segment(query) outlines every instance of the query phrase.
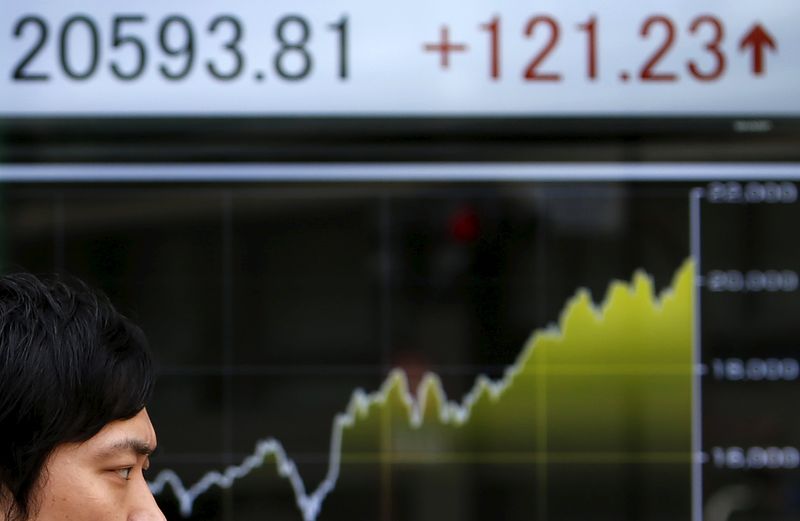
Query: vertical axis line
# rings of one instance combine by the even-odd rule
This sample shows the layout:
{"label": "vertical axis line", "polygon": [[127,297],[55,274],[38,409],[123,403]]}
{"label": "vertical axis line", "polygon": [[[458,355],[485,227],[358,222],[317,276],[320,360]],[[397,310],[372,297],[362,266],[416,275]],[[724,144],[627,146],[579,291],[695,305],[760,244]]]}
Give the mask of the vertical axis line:
{"label": "vertical axis line", "polygon": [[[380,221],[379,242],[380,310],[381,373],[388,375],[391,368],[391,273],[393,262],[391,255],[391,203],[389,194],[385,193],[380,196],[379,209]],[[392,510],[392,463],[390,457],[381,457],[381,518],[385,521],[390,521]],[[381,425],[381,446],[382,456],[388,456],[392,449],[392,420],[388,406],[384,414],[384,419]]]}
{"label": "vertical axis line", "polygon": [[[233,300],[233,283],[232,236],[233,232],[232,213],[232,193],[226,189],[223,193],[222,206],[222,228],[221,232],[222,250],[222,299],[223,303],[222,316],[222,343],[223,347],[222,360],[224,368],[222,385],[223,393],[223,445],[225,465],[233,465],[233,384],[232,379],[233,353],[233,314],[232,310]],[[230,521],[234,520],[232,489],[228,488],[223,493],[223,515],[225,520]]]}
{"label": "vertical axis line", "polygon": [[705,192],[703,188],[695,188],[690,191],[690,250],[695,268],[693,283],[694,296],[693,301],[693,362],[692,405],[692,438],[691,442],[692,474],[692,521],[703,521],[703,477],[702,416],[702,375],[700,369],[702,361],[701,298],[702,293],[701,272],[701,202]]}
{"label": "vertical axis line", "polygon": [[[543,350],[540,360],[541,368],[537,380],[537,452],[542,456],[537,464],[538,497],[537,510],[537,521],[547,521],[548,517],[548,421],[547,383],[547,351]],[[543,213],[546,217],[537,223],[537,283],[538,321],[542,322],[547,313],[546,296],[546,285],[547,281],[546,270],[547,257],[546,252],[546,244],[547,238],[546,231],[542,223],[547,221],[548,209],[547,199],[543,198]]]}

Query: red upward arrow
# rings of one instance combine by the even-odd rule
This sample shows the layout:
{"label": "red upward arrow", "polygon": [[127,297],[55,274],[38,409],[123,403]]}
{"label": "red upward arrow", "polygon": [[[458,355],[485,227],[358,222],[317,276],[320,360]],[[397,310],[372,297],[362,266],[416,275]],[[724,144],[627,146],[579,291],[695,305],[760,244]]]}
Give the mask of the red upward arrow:
{"label": "red upward arrow", "polygon": [[753,48],[753,73],[756,75],[763,75],[765,70],[764,61],[764,49],[769,48],[776,51],[777,46],[771,35],[765,30],[761,24],[756,23],[753,27],[742,39],[740,43],[740,50],[746,50],[748,46]]}

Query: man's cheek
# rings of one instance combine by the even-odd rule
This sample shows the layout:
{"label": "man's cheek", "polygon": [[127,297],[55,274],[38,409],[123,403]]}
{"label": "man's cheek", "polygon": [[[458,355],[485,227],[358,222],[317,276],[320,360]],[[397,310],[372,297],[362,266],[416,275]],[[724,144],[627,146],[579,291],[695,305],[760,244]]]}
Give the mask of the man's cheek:
{"label": "man's cheek", "polygon": [[38,521],[114,521],[114,505],[118,503],[119,494],[109,482],[100,475],[76,469],[62,468],[60,473],[51,472],[48,481],[43,490],[42,515]]}
{"label": "man's cheek", "polygon": [[82,489],[61,497],[62,501],[55,512],[58,516],[56,519],[82,521],[116,521],[119,517],[118,510],[115,506],[114,498],[107,494],[93,488],[82,488]]}

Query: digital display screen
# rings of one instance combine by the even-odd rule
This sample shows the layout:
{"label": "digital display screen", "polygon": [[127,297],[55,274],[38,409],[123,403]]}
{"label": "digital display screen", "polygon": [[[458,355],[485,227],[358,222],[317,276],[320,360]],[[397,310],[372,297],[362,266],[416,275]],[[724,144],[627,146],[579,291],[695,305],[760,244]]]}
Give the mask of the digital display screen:
{"label": "digital display screen", "polygon": [[799,36],[795,26],[800,7],[794,0],[739,4],[715,0],[644,0],[620,2],[544,0],[537,3],[440,0],[434,4],[419,0],[391,4],[361,0],[309,1],[272,0],[268,3],[237,0],[223,4],[185,0],[133,5],[115,0],[85,0],[78,5],[40,0],[3,2],[0,14],[0,117],[223,117],[493,117],[520,118],[577,117],[612,118],[637,117],[793,118],[800,116]]}
{"label": "digital display screen", "polygon": [[3,271],[68,272],[107,292],[117,307],[145,329],[159,364],[159,380],[150,411],[160,444],[146,478],[168,520],[381,520],[783,520],[800,518],[800,446],[798,338],[800,244],[793,235],[800,218],[800,163],[320,164],[96,164],[0,164],[0,249]]}
{"label": "digital display screen", "polygon": [[800,331],[800,243],[793,234],[800,219],[800,31],[800,2],[788,0],[746,4],[707,0],[486,2],[446,0],[393,3],[347,0],[130,3],[94,0],[75,3],[34,0],[0,3],[0,270],[70,274],[107,293],[120,311],[144,328],[158,363],[158,385],[148,411],[159,437],[146,480],[168,521],[532,521],[784,521],[800,519]]}

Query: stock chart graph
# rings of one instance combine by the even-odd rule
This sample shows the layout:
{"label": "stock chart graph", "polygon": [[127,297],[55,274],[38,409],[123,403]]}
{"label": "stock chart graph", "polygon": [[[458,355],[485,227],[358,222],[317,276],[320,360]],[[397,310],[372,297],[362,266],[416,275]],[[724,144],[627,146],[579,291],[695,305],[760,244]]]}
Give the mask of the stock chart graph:
{"label": "stock chart graph", "polygon": [[[336,417],[332,433],[330,465],[324,480],[311,491],[278,440],[260,441],[253,455],[220,473],[210,473],[188,488],[172,470],[161,471],[151,486],[156,495],[167,494],[169,489],[179,502],[182,515],[191,515],[195,499],[213,486],[230,488],[260,465],[273,464],[277,473],[290,482],[304,520],[317,520],[327,494],[334,493],[343,461],[430,464],[497,462],[501,464],[520,462],[542,466],[551,463],[653,463],[650,479],[654,495],[665,474],[688,477],[691,454],[692,301],[694,273],[692,263],[687,261],[661,299],[655,296],[652,279],[640,272],[631,284],[617,282],[611,286],[602,306],[595,307],[588,292],[581,291],[567,304],[557,328],[535,332],[516,361],[497,382],[481,377],[460,403],[448,399],[438,375],[426,373],[415,392],[410,389],[407,375],[401,370],[393,371],[379,390],[371,395],[357,390],[345,412]],[[640,438],[632,443],[626,433],[633,426]],[[586,427],[593,429],[590,440],[585,435]],[[665,470],[658,463],[678,468]]]}
{"label": "stock chart graph", "polygon": [[798,481],[797,422],[790,413],[798,374],[791,311],[800,311],[796,273],[800,250],[787,231],[799,214],[791,171],[743,172],[688,165],[675,179],[650,171],[630,178],[575,166],[573,178],[542,168],[524,176],[491,165],[481,174],[446,179],[436,165],[395,178],[377,166],[370,175],[293,179],[277,166],[261,178],[236,179],[236,167],[220,166],[216,174],[153,182],[131,180],[108,166],[107,177],[88,183],[78,175],[35,182],[6,181],[3,190],[3,268],[69,272],[107,291],[118,307],[145,328],[159,364],[159,383],[150,409],[160,446],[147,477],[166,518],[173,520],[525,519],[554,520],[790,519],[799,512],[793,495]]}

